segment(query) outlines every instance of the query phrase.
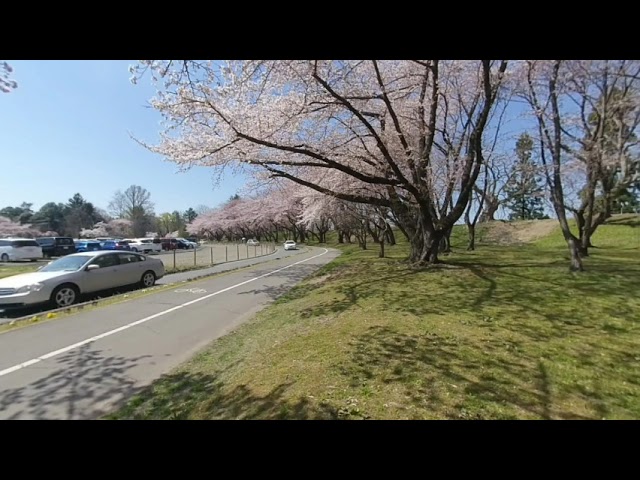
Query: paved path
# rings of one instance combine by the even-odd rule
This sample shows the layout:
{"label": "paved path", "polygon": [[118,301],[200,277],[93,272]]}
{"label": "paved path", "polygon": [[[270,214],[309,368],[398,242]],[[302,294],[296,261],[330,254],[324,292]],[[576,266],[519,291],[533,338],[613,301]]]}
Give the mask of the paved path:
{"label": "paved path", "polygon": [[110,305],[56,320],[0,334],[0,419],[92,419],[104,415],[157,378],[177,366],[216,338],[225,334],[250,318],[258,311],[297,282],[337,256],[340,252],[321,248],[310,248],[304,252],[292,255],[282,251],[282,258],[218,277],[201,280],[119,304]]}

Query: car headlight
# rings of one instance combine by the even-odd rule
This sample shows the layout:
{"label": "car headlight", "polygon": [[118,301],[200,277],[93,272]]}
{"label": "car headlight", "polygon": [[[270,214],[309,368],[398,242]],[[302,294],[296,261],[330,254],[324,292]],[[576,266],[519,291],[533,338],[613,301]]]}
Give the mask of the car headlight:
{"label": "car headlight", "polygon": [[36,292],[41,290],[44,286],[44,285],[40,283],[36,283],[34,284],[28,285],[21,287],[16,290],[16,293],[21,293]]}

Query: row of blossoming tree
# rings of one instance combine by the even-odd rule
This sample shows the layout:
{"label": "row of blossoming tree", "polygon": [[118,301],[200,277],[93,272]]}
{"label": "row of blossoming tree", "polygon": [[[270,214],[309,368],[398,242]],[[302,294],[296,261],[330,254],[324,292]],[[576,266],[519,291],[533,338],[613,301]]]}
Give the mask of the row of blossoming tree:
{"label": "row of blossoming tree", "polygon": [[[611,213],[616,200],[638,181],[637,129],[640,118],[638,87],[640,61],[561,60],[535,61],[480,60],[476,61],[411,60],[395,61],[166,61],[146,60],[131,69],[135,82],[149,70],[159,92],[151,104],[164,116],[166,128],[158,145],[144,145],[181,166],[204,165],[216,169],[237,168],[258,180],[280,180],[269,192],[224,206],[197,222],[191,229],[210,228],[213,236],[275,235],[279,228],[304,239],[302,226],[321,235],[321,223],[341,213],[350,218],[352,234],[363,235],[370,230],[387,238],[391,220],[410,242],[410,262],[422,266],[438,262],[440,252],[447,249],[452,227],[464,217],[472,225],[485,207],[490,205],[503,125],[522,115],[530,132],[540,173],[545,181],[547,194],[571,255],[571,269],[580,271],[594,232]],[[577,218],[577,230],[570,229],[569,214]]]}

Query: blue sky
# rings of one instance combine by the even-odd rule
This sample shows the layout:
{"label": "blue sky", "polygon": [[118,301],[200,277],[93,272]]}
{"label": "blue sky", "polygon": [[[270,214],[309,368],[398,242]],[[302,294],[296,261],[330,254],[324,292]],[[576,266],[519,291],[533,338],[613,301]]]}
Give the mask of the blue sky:
{"label": "blue sky", "polygon": [[150,152],[130,138],[128,131],[146,141],[155,142],[158,138],[160,114],[145,105],[154,92],[146,77],[135,86],[130,83],[128,68],[134,61],[101,61],[10,61],[19,88],[8,94],[0,94],[0,208],[30,202],[35,210],[49,201],[65,202],[77,191],[98,207],[106,208],[115,191],[136,184],[149,190],[157,213],[204,205],[213,206],[225,201],[243,186],[244,179],[228,174],[214,190],[211,168],[197,167],[183,173],[178,171],[177,166]]}

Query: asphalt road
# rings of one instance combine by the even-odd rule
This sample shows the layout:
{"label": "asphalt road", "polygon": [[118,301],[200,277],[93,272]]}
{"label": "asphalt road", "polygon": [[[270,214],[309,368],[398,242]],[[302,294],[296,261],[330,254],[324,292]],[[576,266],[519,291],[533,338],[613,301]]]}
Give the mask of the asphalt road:
{"label": "asphalt road", "polygon": [[[158,285],[164,285],[181,281],[191,280],[202,276],[236,269],[281,258],[297,255],[306,250],[306,246],[302,246],[299,250],[289,251],[279,248],[274,253],[243,259],[242,255],[239,260],[231,259],[227,262],[219,263],[209,267],[200,269],[168,274],[157,282]],[[0,310],[0,324],[8,323],[17,318],[36,314],[48,311],[53,309],[53,306],[44,304],[20,309]],[[113,295],[134,291],[140,288],[139,286],[128,286],[100,292],[84,295],[81,300],[83,302],[101,298],[107,298]],[[171,254],[154,256],[157,258],[172,258]],[[20,263],[9,263],[1,265],[20,265]],[[191,257],[193,257],[193,251],[191,251]],[[168,262],[164,259],[165,264]]]}
{"label": "asphalt road", "polygon": [[106,306],[60,319],[0,334],[0,419],[95,419],[109,412],[160,376],[176,367],[212,341],[249,319],[258,311],[292,286],[337,256],[339,251],[311,247],[307,252],[290,255],[240,271],[188,284],[176,284],[176,288],[118,304]]}

